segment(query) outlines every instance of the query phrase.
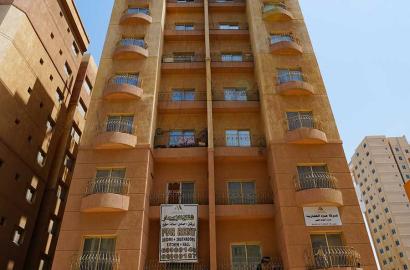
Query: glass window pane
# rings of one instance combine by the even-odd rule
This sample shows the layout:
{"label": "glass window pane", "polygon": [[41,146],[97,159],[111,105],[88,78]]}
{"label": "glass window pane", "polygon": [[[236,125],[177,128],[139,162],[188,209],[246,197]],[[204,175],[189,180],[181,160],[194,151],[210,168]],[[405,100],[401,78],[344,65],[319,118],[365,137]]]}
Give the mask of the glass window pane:
{"label": "glass window pane", "polygon": [[224,91],[224,96],[225,100],[229,101],[234,100],[235,100],[236,90],[237,89],[229,88],[225,88]]}
{"label": "glass window pane", "polygon": [[194,203],[194,183],[181,183],[182,194],[181,203],[187,204]]}
{"label": "glass window pane", "polygon": [[238,132],[239,138],[239,146],[244,147],[246,147],[251,146],[250,135],[250,131],[240,131]]}
{"label": "glass window pane", "polygon": [[179,101],[183,100],[184,96],[184,95],[183,91],[179,90],[174,90],[172,93],[172,100],[175,101]]}
{"label": "glass window pane", "polygon": [[246,246],[247,252],[247,261],[251,266],[259,264],[261,260],[261,256],[260,247],[257,245],[248,245]]}
{"label": "glass window pane", "polygon": [[231,247],[232,251],[232,262],[233,264],[240,263],[246,263],[246,249],[245,245],[234,245]]}
{"label": "glass window pane", "polygon": [[322,249],[327,247],[326,236],[323,234],[315,234],[310,236],[311,238],[312,245],[313,251],[315,254],[321,247]]}
{"label": "glass window pane", "polygon": [[185,91],[184,96],[184,100],[189,101],[194,101],[195,99],[195,91],[193,90],[188,90],[190,91]]}
{"label": "glass window pane", "polygon": [[95,252],[98,252],[99,248],[100,240],[100,238],[87,238],[84,240],[83,253]]}
{"label": "glass window pane", "polygon": [[229,182],[228,185],[228,191],[229,203],[232,204],[241,204],[242,202],[242,196],[241,183],[237,182]]}
{"label": "glass window pane", "polygon": [[254,204],[256,203],[256,199],[255,184],[254,182],[243,182],[242,185],[243,203],[246,204]]}
{"label": "glass window pane", "polygon": [[342,239],[341,234],[326,234],[327,238],[328,244],[330,247],[338,247],[343,246],[343,243]]}

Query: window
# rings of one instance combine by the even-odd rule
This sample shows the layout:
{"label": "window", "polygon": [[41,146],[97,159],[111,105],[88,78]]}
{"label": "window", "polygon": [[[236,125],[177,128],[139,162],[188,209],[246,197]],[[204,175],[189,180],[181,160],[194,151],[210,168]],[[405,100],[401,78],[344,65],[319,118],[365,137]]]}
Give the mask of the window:
{"label": "window", "polygon": [[396,234],[396,230],[394,229],[391,230],[391,231],[393,235]]}
{"label": "window", "polygon": [[231,254],[232,262],[232,269],[234,270],[247,268],[245,269],[256,269],[257,265],[260,263],[261,259],[261,252],[260,247],[259,245],[251,244],[234,244],[232,245],[231,246],[231,250],[232,256]]}
{"label": "window", "polygon": [[404,165],[402,165],[402,169],[406,169],[406,166]]}
{"label": "window", "polygon": [[343,246],[342,235],[338,233],[325,233],[323,234],[314,234],[310,235],[312,246],[312,248],[315,255],[318,251],[332,247],[338,247]]}
{"label": "window", "polygon": [[385,240],[386,240],[386,236],[384,235],[382,235],[382,239]]}
{"label": "window", "polygon": [[385,198],[383,196],[381,199],[381,202],[385,202]]}
{"label": "window", "polygon": [[225,133],[225,138],[226,146],[237,147],[247,147],[251,146],[250,130],[226,130]]}
{"label": "window", "polygon": [[193,31],[194,29],[194,24],[190,23],[179,23],[175,25],[175,30],[178,31]]}
{"label": "window", "polygon": [[172,91],[172,95],[171,97],[172,101],[194,101],[195,99],[195,89],[173,89]]}
{"label": "window", "polygon": [[256,198],[255,183],[253,182],[229,182],[228,185],[228,192],[229,204],[255,204],[256,202]]}
{"label": "window", "polygon": [[190,182],[179,182],[175,183],[168,183],[167,188],[167,203],[174,204],[186,204],[195,203],[195,187],[194,183]]}
{"label": "window", "polygon": [[395,243],[398,247],[400,244],[399,240],[396,240]]}
{"label": "window", "polygon": [[303,127],[306,128],[314,128],[313,114],[309,111],[302,111],[298,112],[288,112],[286,113],[288,125],[288,128],[290,131],[298,129]]}
{"label": "window", "polygon": [[149,15],[150,13],[149,9],[147,8],[135,7],[137,8],[128,8],[127,13],[130,14],[144,14]]}
{"label": "window", "polygon": [[125,168],[110,168],[108,169],[98,169],[96,173],[95,181],[88,187],[87,193],[90,194],[103,193],[126,194],[128,186],[125,178],[126,170]]}
{"label": "window", "polygon": [[291,42],[293,41],[293,37],[289,34],[272,34],[270,40],[271,44],[273,44],[281,42]]}
{"label": "window", "polygon": [[193,130],[171,130],[169,134],[169,146],[172,147],[191,147],[196,145],[195,135],[195,131]]}
{"label": "window", "polygon": [[380,217],[377,213],[376,216],[377,221]]}
{"label": "window", "polygon": [[56,97],[55,95],[57,103],[63,103],[64,99],[64,95],[60,89],[61,88],[57,88],[56,91]]}
{"label": "window", "polygon": [[72,75],[72,71],[71,68],[67,62],[65,62],[64,67],[64,72],[65,72],[67,76],[71,76]]}
{"label": "window", "polygon": [[64,201],[66,196],[66,192],[65,188],[60,185],[58,185],[56,194],[57,200],[55,208],[54,215],[58,216],[60,207],[62,201]]}
{"label": "window", "polygon": [[246,89],[242,88],[224,88],[224,99],[227,101],[246,101],[247,99],[247,93]]}
{"label": "window", "polygon": [[221,61],[224,62],[241,62],[243,61],[243,57],[242,53],[222,53],[221,56]]}
{"label": "window", "polygon": [[239,30],[240,28],[239,24],[235,23],[219,23],[218,29],[219,28],[221,30]]}
{"label": "window", "polygon": [[398,152],[400,151],[398,147],[395,147],[395,151]]}
{"label": "window", "polygon": [[390,211],[388,210],[390,209],[386,208],[384,209],[385,213],[388,213]]}
{"label": "window", "polygon": [[107,132],[118,132],[132,134],[133,132],[133,125],[134,117],[131,115],[116,115],[114,116],[112,115],[108,117],[106,129]]}
{"label": "window", "polygon": [[46,124],[47,127],[46,132],[48,133],[52,132],[53,129],[55,125],[55,121],[50,117],[49,117]]}
{"label": "window", "polygon": [[195,58],[195,53],[193,52],[176,52],[174,53],[173,54],[173,62],[194,62]]}
{"label": "window", "polygon": [[381,242],[379,238],[377,238],[376,241],[378,243],[380,243]]}
{"label": "window", "polygon": [[74,55],[77,56],[78,56],[79,52],[80,52],[78,46],[74,40],[71,47],[71,48]]}
{"label": "window", "polygon": [[399,155],[399,160],[403,160],[404,159],[400,156]]}
{"label": "window", "polygon": [[87,108],[82,99],[80,97],[80,99],[77,105],[77,110],[84,119],[87,112]]}
{"label": "window", "polygon": [[20,219],[19,224],[16,226],[13,237],[13,243],[17,245],[18,246],[23,244],[24,238],[25,229],[27,221],[27,219],[25,216],[21,216]]}
{"label": "window", "polygon": [[37,162],[40,166],[44,166],[45,165],[46,157],[46,153],[42,150],[40,149],[37,155]]}
{"label": "window", "polygon": [[76,126],[73,125],[71,129],[70,134],[72,141],[76,143],[78,145],[80,141],[81,137],[81,133]]}
{"label": "window", "polygon": [[382,248],[379,250],[382,255],[384,253],[384,249]]}
{"label": "window", "polygon": [[70,155],[66,154],[64,160],[64,164],[65,168],[66,168],[70,171],[72,171],[74,168],[75,161],[74,160]]}
{"label": "window", "polygon": [[116,261],[114,253],[115,251],[116,239],[113,237],[104,237],[99,236],[95,237],[88,237],[84,239],[83,250],[82,255],[80,258],[80,269],[114,269]]}
{"label": "window", "polygon": [[399,255],[401,258],[405,256],[404,255],[403,252],[400,252]]}
{"label": "window", "polygon": [[293,81],[303,81],[303,75],[301,69],[278,69],[277,72],[278,79],[278,83],[281,84]]}
{"label": "window", "polygon": [[92,84],[87,76],[86,75],[83,85],[84,90],[85,90],[90,96],[93,88]]}
{"label": "window", "polygon": [[36,197],[36,193],[38,185],[38,181],[37,177],[33,177],[30,185],[27,189],[26,194],[26,198],[27,202],[32,203],[34,203]]}

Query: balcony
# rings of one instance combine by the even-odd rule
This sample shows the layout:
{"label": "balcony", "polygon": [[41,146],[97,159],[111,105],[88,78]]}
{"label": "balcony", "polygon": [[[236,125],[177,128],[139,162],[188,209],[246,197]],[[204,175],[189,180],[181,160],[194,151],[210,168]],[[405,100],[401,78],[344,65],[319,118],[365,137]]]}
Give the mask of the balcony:
{"label": "balcony", "polygon": [[195,134],[189,135],[173,135],[163,131],[157,131],[157,135],[155,136],[154,147],[154,157],[155,161],[160,162],[206,162],[208,157],[207,146],[208,142],[207,137],[207,131],[208,130],[204,129],[196,135]]}
{"label": "balcony", "polygon": [[148,57],[148,54],[147,45],[143,39],[128,38],[124,38],[119,41],[113,54],[113,59],[120,60],[136,60],[146,58]]}
{"label": "balcony", "polygon": [[202,91],[193,91],[191,95],[187,97],[187,96],[182,97],[172,92],[159,92],[159,100],[158,109],[160,113],[182,113],[180,112],[189,113],[202,113],[206,112],[207,107],[206,100],[206,92]]}
{"label": "balcony", "polygon": [[360,255],[355,249],[351,247],[341,246],[330,246],[328,247],[322,247],[315,251],[310,248],[308,248],[305,256],[307,269],[311,270],[322,269],[362,269],[360,265]]}
{"label": "balcony", "polygon": [[[255,263],[248,262],[250,263],[242,262],[236,262],[234,263],[229,260],[227,261],[223,259],[217,259],[218,263],[217,264],[217,269],[220,270],[233,270],[231,269],[240,270],[255,270],[259,269],[258,267],[259,263],[261,260],[261,258],[249,258],[248,256],[248,261],[251,261]],[[273,270],[284,270],[283,264],[281,259],[279,258],[270,258],[270,261],[265,263],[264,264],[260,269]]]}
{"label": "balcony", "polygon": [[127,8],[129,9],[125,10],[120,20],[120,25],[133,25],[144,24],[148,24],[152,23],[152,19],[149,8]]}
{"label": "balcony", "polygon": [[187,191],[182,192],[174,191],[167,191],[169,192],[162,193],[154,192],[150,194],[150,206],[159,206],[162,204],[191,204],[208,205],[208,193],[207,191],[185,192]]}
{"label": "balcony", "polygon": [[270,22],[274,22],[289,21],[294,19],[294,17],[290,11],[289,11],[287,6],[283,3],[265,3],[263,7],[262,8],[263,19]]}
{"label": "balcony", "polygon": [[289,96],[312,95],[314,94],[313,86],[309,83],[306,75],[299,71],[288,71],[290,72],[280,74],[278,75],[277,82],[276,90],[278,94],[283,95]]}
{"label": "balcony", "polygon": [[128,195],[129,187],[129,182],[127,179],[116,177],[98,177],[88,182],[86,190],[86,194],[83,198],[81,202],[81,212],[93,213],[104,212],[118,212],[127,211],[129,206],[129,199]]}
{"label": "balcony", "polygon": [[341,190],[337,190],[336,183],[337,181],[335,177],[329,173],[325,172],[314,172],[301,174],[295,177],[296,199],[297,206],[343,206],[343,201]]}
{"label": "balcony", "polygon": [[218,23],[211,23],[210,26],[210,37],[214,39],[222,40],[241,39],[249,39],[249,34],[248,25],[243,23],[239,24]]}
{"label": "balcony", "polygon": [[198,72],[205,72],[205,59],[203,55],[197,54],[185,54],[187,55],[179,54],[181,55],[175,54],[169,55],[164,55],[162,59],[162,71],[165,73],[175,73]]}
{"label": "balcony", "polygon": [[134,148],[137,143],[137,137],[135,134],[135,130],[134,126],[130,123],[126,121],[108,120],[100,129],[99,133],[95,141],[95,149],[121,149]]}
{"label": "balcony", "polygon": [[266,146],[265,137],[263,136],[252,135],[251,137],[247,136],[235,135],[227,135],[224,137],[218,137],[214,138],[215,152],[215,158],[220,161],[230,160],[255,161],[262,160],[266,160]]}
{"label": "balcony", "polygon": [[104,99],[109,100],[124,100],[128,99],[130,100],[137,99],[141,99],[143,93],[143,89],[141,88],[142,80],[138,76],[134,75],[116,75],[109,80],[103,92]]}
{"label": "balcony", "polygon": [[188,24],[182,25],[176,24],[173,24],[165,26],[164,39],[168,41],[187,41],[194,40],[192,41],[204,40],[205,36],[204,33],[204,25],[202,24]]}
{"label": "balcony", "polygon": [[144,268],[144,270],[192,270],[209,270],[210,268],[208,263],[204,263],[200,262],[196,263],[159,263],[158,260],[151,260],[147,262],[146,261]]}
{"label": "balcony", "polygon": [[167,0],[167,12],[197,12],[203,10],[204,7],[203,0]]}
{"label": "balcony", "polygon": [[252,72],[254,65],[254,61],[252,53],[212,53],[211,56],[211,67],[213,71],[220,72]]}
{"label": "balcony", "polygon": [[303,50],[300,41],[292,35],[288,34],[280,34],[276,35],[273,35],[269,38],[270,46],[271,53],[274,55],[299,55],[303,53]]}
{"label": "balcony", "polygon": [[73,255],[71,265],[71,270],[97,269],[118,270],[120,269],[120,257],[118,253],[112,252],[105,252],[102,251],[98,252],[84,252],[80,255]]}
{"label": "balcony", "polygon": [[225,91],[213,91],[212,95],[213,103],[213,111],[216,112],[258,112],[260,109],[259,94],[258,90],[247,91],[246,89],[233,89],[232,91],[225,89]]}
{"label": "balcony", "polygon": [[226,12],[241,11],[245,11],[246,7],[246,0],[209,0],[209,10],[212,11]]}
{"label": "balcony", "polygon": [[298,115],[298,116],[287,118],[288,126],[288,130],[286,136],[286,140],[288,143],[299,144],[327,144],[327,136],[320,128],[317,121],[316,122],[312,115]]}

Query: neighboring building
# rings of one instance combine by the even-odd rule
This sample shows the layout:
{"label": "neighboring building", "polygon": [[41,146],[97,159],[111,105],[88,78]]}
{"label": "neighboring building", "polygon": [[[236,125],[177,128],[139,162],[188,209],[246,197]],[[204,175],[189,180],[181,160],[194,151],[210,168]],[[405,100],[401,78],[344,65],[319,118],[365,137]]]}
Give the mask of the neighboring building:
{"label": "neighboring building", "polygon": [[0,269],[50,269],[60,227],[79,142],[85,123],[85,114],[89,104],[97,70],[93,58],[84,54],[89,42],[72,0],[38,0],[34,1],[22,0],[0,0],[0,79],[0,246]]}
{"label": "neighboring building", "polygon": [[350,168],[357,186],[360,188],[361,195],[365,208],[365,213],[378,257],[382,269],[408,269],[410,265],[410,204],[404,186],[410,179],[410,146],[405,137],[396,137],[390,138],[383,136],[367,136],[360,144],[357,148],[355,153],[351,159]]}
{"label": "neighboring building", "polygon": [[[254,269],[263,256],[270,257],[271,269],[277,269],[282,263],[285,269],[319,269],[340,266],[355,268],[377,269],[340,139],[320,73],[297,0],[289,0],[283,3],[254,0],[192,0],[143,1],[131,0],[116,0],[114,6],[88,117],[88,121],[81,144],[53,266],[54,270],[79,269],[203,269]],[[199,230],[184,228],[164,230],[164,226],[174,226],[182,217],[191,220],[184,225],[199,226]],[[168,248],[162,244],[172,240],[176,231],[184,243],[170,242]],[[198,221],[192,208],[191,203],[199,205]],[[191,247],[198,233],[198,248]],[[181,263],[198,258],[197,263]],[[169,210],[171,214],[159,220]],[[171,213],[184,213],[177,217]]]}

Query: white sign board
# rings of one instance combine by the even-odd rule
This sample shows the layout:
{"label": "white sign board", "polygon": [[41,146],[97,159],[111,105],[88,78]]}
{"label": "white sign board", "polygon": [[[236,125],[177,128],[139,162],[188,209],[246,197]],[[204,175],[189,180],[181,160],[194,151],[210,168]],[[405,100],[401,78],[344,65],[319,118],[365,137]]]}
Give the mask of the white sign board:
{"label": "white sign board", "polygon": [[198,205],[194,204],[183,205],[181,204],[167,204],[161,205],[160,224],[160,252],[159,250],[160,263],[181,263],[198,262],[197,245],[198,221]]}
{"label": "white sign board", "polygon": [[342,224],[338,208],[336,207],[303,207],[305,222],[306,226],[338,226],[342,225]]}

